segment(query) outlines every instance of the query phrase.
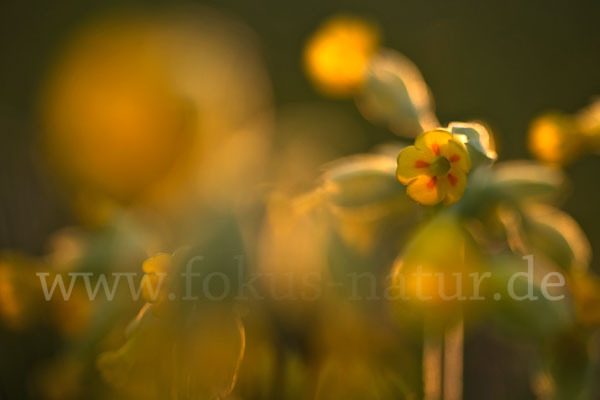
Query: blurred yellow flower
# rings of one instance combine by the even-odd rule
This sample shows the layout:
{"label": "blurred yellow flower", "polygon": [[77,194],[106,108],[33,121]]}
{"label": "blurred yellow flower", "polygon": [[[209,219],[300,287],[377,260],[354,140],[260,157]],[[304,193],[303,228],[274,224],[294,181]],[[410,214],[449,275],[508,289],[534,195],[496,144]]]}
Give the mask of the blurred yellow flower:
{"label": "blurred yellow flower", "polygon": [[541,116],[534,120],[531,125],[528,136],[528,146],[531,153],[538,159],[542,161],[554,164],[565,164],[571,162],[582,154],[584,150],[584,138],[579,129],[574,118],[566,114],[554,113],[550,113]]}
{"label": "blurred yellow flower", "polygon": [[414,146],[408,146],[401,151],[398,156],[397,179],[407,186],[407,194],[416,201],[425,205],[434,205],[443,202],[447,205],[457,202],[463,195],[466,185],[466,177],[471,168],[471,159],[463,143],[456,139],[447,131],[439,129],[422,133],[416,138]]}
{"label": "blurred yellow flower", "polygon": [[528,133],[528,149],[539,160],[552,164],[562,165],[567,164],[584,155],[591,152],[597,152],[600,148],[600,101],[596,101],[573,115],[559,112],[551,112],[541,115],[533,121]]}
{"label": "blurred yellow flower", "polygon": [[15,331],[21,331],[31,326],[41,314],[47,311],[45,307],[47,303],[43,299],[39,285],[39,280],[34,272],[41,270],[45,267],[36,259],[20,253],[2,251],[0,255],[0,328]]}
{"label": "blurred yellow flower", "polygon": [[251,186],[262,173],[271,122],[270,86],[250,34],[244,27],[207,9],[199,9],[198,12],[111,16],[93,23],[74,35],[59,55],[43,84],[40,98],[41,146],[52,169],[69,190],[70,198],[81,220],[92,225],[104,224],[122,205],[150,207],[158,211],[176,213],[186,204],[217,199],[217,204],[230,204],[242,200],[235,194],[243,192],[244,185]]}
{"label": "blurred yellow flower", "polygon": [[156,315],[160,315],[164,305],[167,304],[168,296],[167,274],[171,271],[173,262],[171,254],[163,253],[159,253],[153,257],[148,259],[143,263],[142,268],[144,273],[142,291],[142,295],[147,302],[153,305],[152,310]]}
{"label": "blurred yellow flower", "polygon": [[380,37],[377,27],[359,18],[343,15],[334,17],[325,22],[307,42],[304,52],[304,64],[308,75],[319,90],[327,94],[340,97],[352,95],[363,83],[368,62],[377,50],[379,45]]}
{"label": "blurred yellow flower", "polygon": [[399,309],[406,311],[413,308],[440,312],[439,317],[443,319],[450,317],[464,306],[474,306],[477,302],[470,304],[465,301],[472,297],[479,289],[474,286],[471,273],[483,270],[484,262],[479,249],[463,226],[461,221],[455,216],[441,214],[429,221],[418,230],[395,262],[391,276],[390,287],[392,298]]}

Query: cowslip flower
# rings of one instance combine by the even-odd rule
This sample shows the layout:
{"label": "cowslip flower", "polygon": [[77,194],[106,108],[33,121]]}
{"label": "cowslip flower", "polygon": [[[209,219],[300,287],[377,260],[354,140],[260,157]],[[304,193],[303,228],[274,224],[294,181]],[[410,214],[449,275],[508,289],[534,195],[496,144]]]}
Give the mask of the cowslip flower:
{"label": "cowslip flower", "polygon": [[587,154],[600,152],[600,100],[598,100],[574,114],[568,114],[560,112],[550,112],[537,117],[532,123],[528,133],[528,147],[533,156],[541,161],[555,165],[566,165]]}
{"label": "cowslip flower", "polygon": [[[39,142],[48,165],[64,185],[78,221],[94,227],[104,226],[119,212],[121,206],[151,208],[161,215],[172,215],[173,210],[198,203],[200,194],[211,193],[211,201],[222,206],[238,199],[235,195],[253,184],[263,171],[271,115],[257,118],[254,109],[270,109],[271,90],[261,58],[245,28],[208,10],[188,11],[184,13],[103,17],[73,34],[43,81],[39,98],[40,121]],[[212,54],[208,58],[197,54]]]}
{"label": "cowslip flower", "polygon": [[585,137],[578,126],[576,119],[569,115],[558,113],[548,113],[535,119],[532,123],[528,133],[528,147],[530,152],[538,159],[546,163],[562,165],[567,164],[578,158],[585,152],[586,148]]}
{"label": "cowslip flower", "polygon": [[471,168],[471,159],[463,143],[456,139],[449,131],[438,129],[421,133],[415,140],[415,145],[404,148],[398,155],[397,177],[400,182],[407,186],[407,195],[423,205],[434,205],[443,201],[447,206],[456,202],[463,196],[466,185],[466,177]]}
{"label": "cowslip flower", "polygon": [[379,48],[379,32],[375,26],[357,17],[342,15],[336,16],[325,22],[313,36],[308,40],[304,52],[304,64],[308,75],[318,89],[329,95],[343,97],[353,95],[363,83],[368,62]]}

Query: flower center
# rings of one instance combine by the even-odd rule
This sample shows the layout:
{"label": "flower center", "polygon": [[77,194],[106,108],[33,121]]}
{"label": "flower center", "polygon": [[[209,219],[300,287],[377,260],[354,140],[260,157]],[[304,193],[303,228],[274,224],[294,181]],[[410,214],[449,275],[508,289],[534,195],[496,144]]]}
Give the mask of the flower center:
{"label": "flower center", "polygon": [[447,174],[450,170],[451,165],[449,160],[442,156],[437,156],[430,165],[430,171],[436,176],[443,176]]}

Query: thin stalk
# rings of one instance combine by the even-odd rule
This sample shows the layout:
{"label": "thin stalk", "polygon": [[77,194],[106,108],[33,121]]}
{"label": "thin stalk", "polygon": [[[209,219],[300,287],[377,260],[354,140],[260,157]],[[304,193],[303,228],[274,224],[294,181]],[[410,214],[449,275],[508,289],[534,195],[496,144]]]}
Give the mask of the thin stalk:
{"label": "thin stalk", "polygon": [[463,353],[464,331],[464,323],[461,315],[461,317],[455,325],[445,330],[444,345],[444,374],[443,381],[444,385],[443,390],[444,396],[444,400],[458,400],[462,399],[463,381]]}
{"label": "thin stalk", "polygon": [[435,321],[430,320],[430,317],[426,317],[424,324],[423,358],[422,363],[423,370],[422,372],[424,388],[424,400],[440,400],[442,393],[442,342],[440,332],[435,326]]}

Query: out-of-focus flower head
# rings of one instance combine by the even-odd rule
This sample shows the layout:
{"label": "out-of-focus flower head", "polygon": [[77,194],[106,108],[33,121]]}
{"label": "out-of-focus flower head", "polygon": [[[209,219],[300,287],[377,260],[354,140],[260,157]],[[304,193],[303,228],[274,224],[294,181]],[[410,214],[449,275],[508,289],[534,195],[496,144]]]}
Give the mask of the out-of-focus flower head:
{"label": "out-of-focus flower head", "polygon": [[261,173],[270,127],[270,86],[250,33],[246,28],[208,9],[201,9],[185,13],[167,12],[160,15],[132,14],[109,17],[93,23],[77,33],[59,56],[45,82],[41,97],[42,146],[53,169],[70,190],[73,202],[84,219],[105,220],[121,205],[146,205],[160,211],[176,211],[191,202],[223,200],[235,204],[240,201],[241,186],[254,184]]}
{"label": "out-of-focus flower head", "polygon": [[147,279],[146,285],[144,285],[142,294],[145,300],[149,303],[159,305],[167,300],[167,294],[166,289],[163,285],[163,280],[172,269],[172,256],[166,253],[160,253],[145,261],[142,266],[144,274],[144,278]]}
{"label": "out-of-focus flower head", "polygon": [[560,113],[548,113],[537,118],[532,122],[528,138],[528,146],[531,153],[537,158],[542,161],[555,164],[565,164],[570,162],[579,157],[584,151],[583,144],[583,137],[580,132],[574,119],[572,116]]}
{"label": "out-of-focus flower head", "polygon": [[380,38],[379,29],[373,24],[357,17],[346,15],[338,15],[324,22],[308,41],[304,51],[304,64],[308,75],[318,89],[327,94],[340,97],[351,96],[360,88],[364,81],[366,68],[370,59],[378,49]]}
{"label": "out-of-focus flower head", "polygon": [[473,294],[473,285],[468,285],[469,273],[481,270],[483,266],[483,260],[479,250],[468,233],[463,226],[462,221],[454,215],[441,213],[422,226],[408,243],[403,252],[396,261],[392,272],[391,287],[392,299],[396,299],[398,307],[413,307],[418,310],[427,310],[440,313],[441,318],[445,313],[459,310],[465,303],[457,299],[461,296],[468,298]]}
{"label": "out-of-focus flower head", "polygon": [[528,149],[539,160],[552,164],[561,165],[568,164],[587,153],[600,151],[600,101],[598,100],[575,114],[568,114],[560,112],[550,112],[537,117],[532,123],[528,135]]}
{"label": "out-of-focus flower head", "polygon": [[462,196],[466,187],[467,175],[471,168],[471,159],[465,145],[457,139],[448,131],[441,129],[423,132],[415,140],[415,145],[404,148],[399,154],[398,158],[397,179],[407,186],[407,194],[416,201],[424,205],[434,205],[442,202],[447,205],[457,202]]}
{"label": "out-of-focus flower head", "polygon": [[[142,296],[147,303],[145,307],[149,307],[153,315],[161,319],[167,319],[171,320],[178,317],[181,307],[180,302],[176,301],[178,297],[176,294],[180,290],[177,280],[179,277],[178,269],[188,249],[187,247],[183,247],[171,254],[160,252],[149,258],[143,262],[142,267],[144,274],[142,284]],[[144,309],[141,314],[145,313]]]}
{"label": "out-of-focus flower head", "polygon": [[5,253],[0,256],[0,325],[9,329],[18,331],[28,328],[35,319],[39,316],[40,308],[44,303],[39,288],[39,281],[34,272],[40,270],[40,263],[34,259],[17,253]]}

